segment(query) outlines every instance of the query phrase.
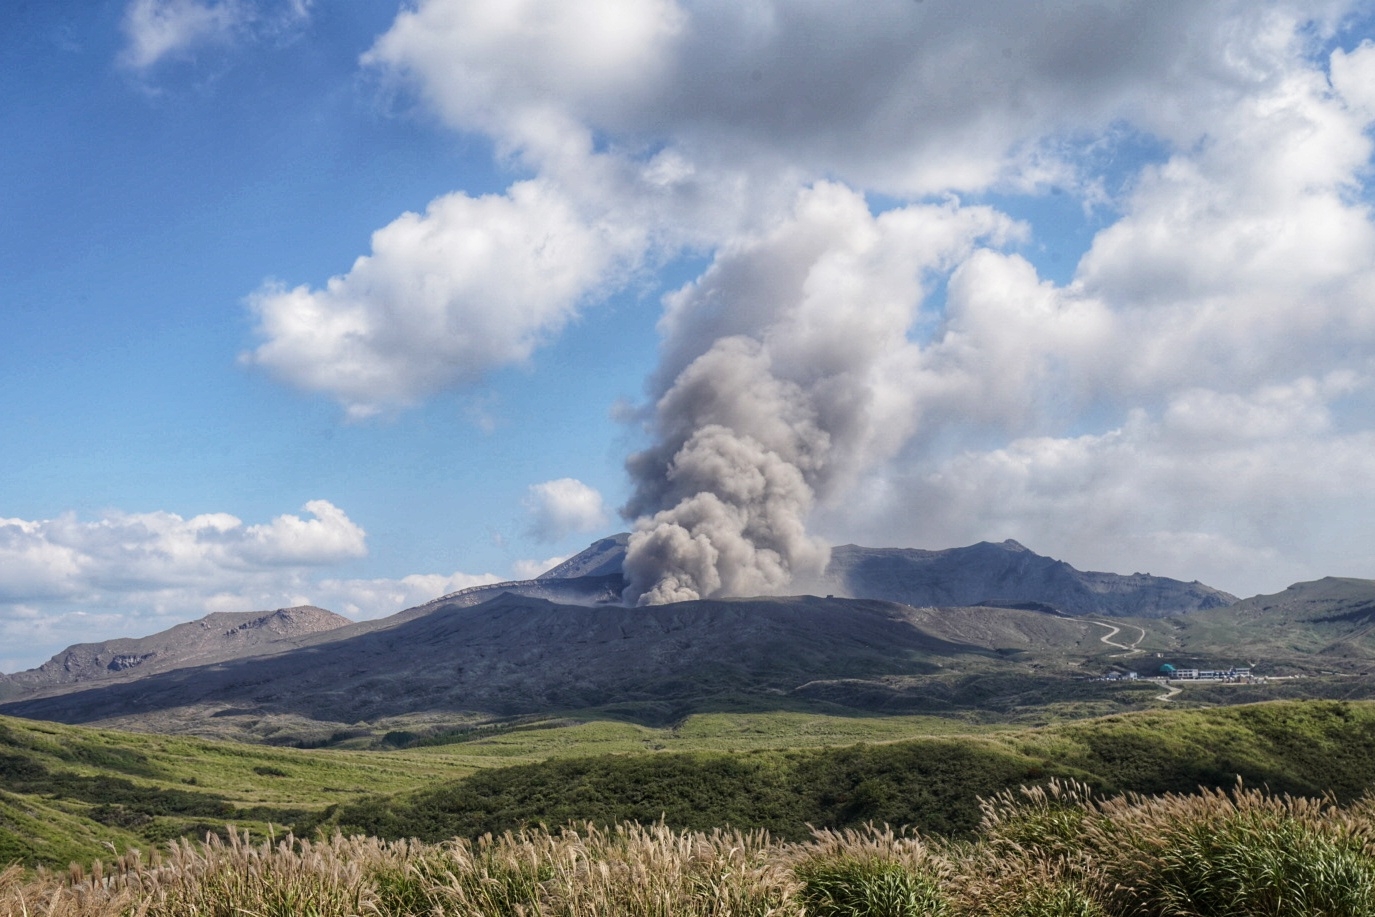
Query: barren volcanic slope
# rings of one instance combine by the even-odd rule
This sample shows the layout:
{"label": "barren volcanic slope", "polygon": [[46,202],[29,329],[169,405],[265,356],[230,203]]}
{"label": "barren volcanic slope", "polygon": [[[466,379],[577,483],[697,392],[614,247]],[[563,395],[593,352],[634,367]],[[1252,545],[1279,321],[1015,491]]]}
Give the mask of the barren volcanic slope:
{"label": "barren volcanic slope", "polygon": [[512,581],[466,588],[399,613],[398,619],[410,619],[447,605],[474,606],[506,593],[568,604],[587,605],[619,604],[625,583],[621,572],[629,533],[621,533],[597,541],[573,557],[559,564],[532,580]]}
{"label": "barren volcanic slope", "polygon": [[[1231,605],[1237,597],[1195,581],[1191,583],[1137,572],[1129,576],[1104,572],[1080,571],[1065,562],[1039,555],[1013,540],[936,551],[847,545],[834,548],[821,591],[850,597],[897,602],[914,606],[1045,606],[1066,614],[1120,617],[1160,617]],[[562,602],[593,604],[616,601],[624,584],[621,573],[628,535],[624,533],[601,540],[534,580],[474,587],[438,599],[421,607],[427,609],[450,603],[477,604],[505,591]]]}
{"label": "barren volcanic slope", "polygon": [[1017,659],[1107,652],[1090,622],[1015,609],[920,609],[878,601],[805,597],[692,602],[646,608],[571,606],[507,594],[477,606],[448,605],[384,628],[340,630],[290,652],[158,674],[137,681],[10,703],[0,708],[6,714],[76,723],[140,716],[150,728],[180,729],[204,715],[257,717],[281,714],[344,724],[416,713],[465,712],[494,716],[600,709],[658,722],[697,709],[724,709],[754,699],[754,704],[804,703],[808,685],[821,681],[929,674],[957,668],[1031,671]]}
{"label": "barren volcanic slope", "polygon": [[[114,721],[151,729],[192,730],[210,714],[232,732],[250,723],[260,737],[278,727],[261,717],[335,724],[418,715],[485,718],[598,708],[654,721],[691,710],[764,703],[861,709],[952,709],[977,705],[980,694],[951,680],[973,675],[1019,680],[1064,681],[1072,674],[1102,672],[1117,644],[1105,644],[1101,627],[1066,615],[1163,615],[1230,603],[1233,597],[1204,586],[1142,575],[1088,574],[1009,542],[938,551],[836,548],[828,589],[866,596],[860,599],[804,597],[692,602],[638,610],[619,605],[626,535],[605,538],[535,580],[466,589],[386,618],[352,624],[319,608],[211,616],[147,638],[74,646],[40,668],[0,681],[8,713],[71,722]],[[1185,641],[1205,656],[1216,631],[1204,628]]]}
{"label": "barren volcanic slope", "polygon": [[216,613],[142,638],[121,638],[103,642],[72,645],[37,668],[7,676],[0,683],[0,697],[89,682],[124,680],[175,669],[276,652],[289,646],[292,639],[326,632],[352,624],[347,618],[314,606],[301,606],[270,611]]}
{"label": "barren volcanic slope", "polygon": [[1016,541],[984,542],[966,547],[936,551],[844,545],[834,549],[826,577],[837,593],[919,605],[941,606],[1043,604],[1067,614],[1142,617],[1159,617],[1230,605],[1237,597],[1197,582],[1190,583],[1138,573],[1127,576],[1112,573],[1079,571],[1067,563],[1033,553]]}

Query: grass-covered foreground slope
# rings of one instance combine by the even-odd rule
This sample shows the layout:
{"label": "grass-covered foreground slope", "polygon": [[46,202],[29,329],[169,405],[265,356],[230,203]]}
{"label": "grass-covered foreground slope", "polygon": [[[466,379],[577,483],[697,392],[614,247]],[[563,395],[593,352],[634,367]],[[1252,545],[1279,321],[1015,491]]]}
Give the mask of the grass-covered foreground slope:
{"label": "grass-covered foreground slope", "polygon": [[0,717],[0,865],[12,863],[61,865],[109,854],[108,844],[121,851],[131,847],[147,848],[180,836],[202,837],[208,831],[222,831],[229,822],[259,830],[289,825],[332,802],[381,789],[398,790],[469,772],[440,757],[406,754],[324,753],[74,727]]}
{"label": "grass-covered foreground slope", "polygon": [[[454,779],[481,769],[575,757],[643,754],[664,749],[711,751],[846,745],[970,729],[958,721],[924,717],[845,717],[778,713],[692,716],[670,728],[651,728],[628,722],[549,719],[516,722],[436,735],[432,743],[402,750],[393,746],[409,736],[394,736],[386,751],[339,747],[305,750],[72,726],[0,716],[0,867],[13,861],[60,866],[109,854],[109,847],[149,849],[177,836],[202,837],[208,831],[222,831],[229,823],[259,831],[300,823],[329,806],[381,793],[397,793]],[[347,744],[370,744],[368,724],[358,724],[360,737],[340,739]]]}
{"label": "grass-covered foreground slope", "polygon": [[254,843],[236,834],[226,843],[180,844],[152,861],[129,855],[109,866],[27,877],[17,869],[0,872],[0,913],[78,917],[136,914],[157,917],[190,914],[376,916],[459,914],[480,917],[617,915],[621,917],[1040,917],[1372,917],[1375,913],[1375,809],[1370,802],[1349,807],[1243,789],[1186,796],[1102,798],[1073,783],[1023,793],[1002,794],[986,803],[972,843],[894,833],[888,830],[823,831],[800,843],[774,841],[761,832],[677,832],[663,825],[528,831],[473,843],[461,840],[434,845],[335,835],[330,840]]}
{"label": "grass-covered foreground slope", "polygon": [[967,834],[979,822],[978,798],[1058,776],[1082,780],[1104,792],[1191,792],[1200,786],[1228,787],[1238,778],[1282,792],[1353,800],[1375,786],[1375,703],[1282,702],[1236,707],[1123,715],[1046,728],[960,736],[941,736],[843,747],[725,753],[705,752],[565,758],[478,772],[467,778],[401,794],[380,794],[333,807],[301,823],[302,829],[328,826],[391,838],[414,837],[434,841],[454,836],[474,837],[538,823],[664,821],[675,829],[706,830],[716,826],[766,829],[788,840],[807,837],[811,826],[844,827],[875,821],[947,835]]}
{"label": "grass-covered foreground slope", "polygon": [[302,837],[335,825],[390,837],[474,836],[527,824],[660,819],[677,828],[767,827],[783,838],[805,838],[809,825],[842,827],[872,820],[955,836],[969,832],[978,820],[977,797],[1059,775],[1083,779],[1106,791],[1188,791],[1200,785],[1230,786],[1236,776],[1281,791],[1354,799],[1375,783],[1375,703],[1288,702],[1219,709],[1127,714],[1036,729],[980,729],[949,720],[914,717],[829,717],[792,713],[694,716],[670,728],[655,729],[632,723],[544,721],[443,737],[445,744],[386,751],[288,749],[0,719],[0,863],[64,865],[134,848],[148,851],[178,836],[200,837],[231,824],[258,832],[295,825]]}
{"label": "grass-covered foreground slope", "polygon": [[[501,724],[434,736],[432,743],[399,750],[394,744],[415,736],[397,735],[384,751],[340,747],[306,750],[79,727],[0,716],[0,867],[12,861],[59,866],[108,854],[108,846],[149,849],[179,835],[198,837],[231,823],[258,831],[299,823],[331,805],[381,793],[397,793],[454,779],[481,769],[597,755],[633,755],[665,750],[718,751],[847,745],[971,729],[959,721],[925,717],[840,717],[789,713],[693,716],[669,728],[652,728],[628,722],[548,719]],[[368,724],[358,724],[360,737],[340,740],[348,744],[370,744]]]}

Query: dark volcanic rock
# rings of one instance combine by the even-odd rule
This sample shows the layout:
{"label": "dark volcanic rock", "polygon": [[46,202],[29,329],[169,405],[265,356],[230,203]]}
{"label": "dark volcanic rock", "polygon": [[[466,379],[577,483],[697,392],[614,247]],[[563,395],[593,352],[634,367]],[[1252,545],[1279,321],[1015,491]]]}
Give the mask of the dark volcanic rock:
{"label": "dark volcanic rock", "polygon": [[635,609],[620,605],[627,534],[605,538],[535,579],[466,589],[382,619],[354,623],[311,607],[208,617],[146,638],[73,646],[41,667],[0,680],[0,700],[15,714],[83,722],[193,707],[290,714],[341,722],[427,711],[503,714],[544,712],[620,704],[665,710],[708,703],[707,698],[795,692],[809,682],[924,672],[950,665],[1012,664],[1016,660],[1059,666],[1067,649],[1108,650],[1099,628],[1063,616],[1163,616],[1229,605],[1235,599],[1210,587],[1140,574],[1085,573],[1009,541],[940,551],[836,547],[822,591],[852,598],[797,597],[695,602]]}
{"label": "dark volcanic rock", "polygon": [[408,619],[446,605],[474,606],[506,593],[566,604],[585,605],[619,604],[626,584],[621,573],[629,533],[621,533],[597,541],[583,551],[531,580],[513,581],[466,588],[399,613]]}
{"label": "dark volcanic rock", "polygon": [[445,606],[469,607],[481,604],[503,594],[509,594],[566,604],[593,605],[620,604],[625,582],[619,571],[604,575],[540,578],[532,580],[512,581],[466,588],[399,613],[397,619],[409,619]]}
{"label": "dark volcanic rock", "polygon": [[289,652],[151,675],[140,680],[0,706],[4,714],[72,722],[89,722],[196,706],[262,714],[293,714],[319,720],[351,722],[425,711],[467,712],[512,715],[619,705],[629,716],[668,717],[750,697],[780,697],[816,679],[929,674],[958,659],[1007,666],[1006,658],[1028,647],[1093,642],[1087,623],[1030,611],[995,609],[920,610],[886,602],[806,597],[690,602],[644,608],[562,605],[507,593],[478,606],[446,605],[386,628],[366,630],[358,625]]}

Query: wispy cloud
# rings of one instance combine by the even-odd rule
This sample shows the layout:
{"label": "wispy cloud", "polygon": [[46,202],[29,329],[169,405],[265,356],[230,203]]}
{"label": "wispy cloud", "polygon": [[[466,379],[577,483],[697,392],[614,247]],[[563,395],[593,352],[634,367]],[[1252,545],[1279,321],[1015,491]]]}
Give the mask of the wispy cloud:
{"label": "wispy cloud", "polygon": [[166,60],[185,58],[204,48],[230,46],[238,40],[271,38],[297,28],[309,19],[312,0],[269,0],[265,2],[250,0],[131,0],[125,11],[122,26],[126,41],[119,57],[120,64],[134,71],[147,71]]}

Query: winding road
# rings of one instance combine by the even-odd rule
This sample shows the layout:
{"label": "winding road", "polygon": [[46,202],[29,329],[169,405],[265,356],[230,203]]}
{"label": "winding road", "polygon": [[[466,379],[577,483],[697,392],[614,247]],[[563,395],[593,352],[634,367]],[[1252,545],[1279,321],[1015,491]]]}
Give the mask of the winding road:
{"label": "winding road", "polygon": [[1139,631],[1139,635],[1133,643],[1129,645],[1116,642],[1112,639],[1121,632],[1122,628],[1104,622],[1090,621],[1091,624],[1107,628],[1110,632],[1100,638],[1101,643],[1127,651],[1119,654],[1114,654],[1111,658],[1119,658],[1145,652],[1137,648],[1145,636],[1144,628],[1134,625],[1127,625]]}
{"label": "winding road", "polygon": [[[1109,632],[1101,637],[1100,642],[1126,651],[1122,653],[1116,654],[1108,658],[1119,658],[1144,653],[1138,647],[1145,637],[1145,629],[1135,625],[1127,625],[1138,630],[1140,634],[1133,643],[1128,645],[1117,642],[1113,639],[1121,632],[1121,628],[1104,622],[1090,621],[1091,624],[1107,628]],[[1182,689],[1166,680],[1164,684],[1165,692],[1155,698],[1161,701],[1170,701],[1175,696],[1181,693]]]}
{"label": "winding road", "polygon": [[1175,696],[1182,692],[1181,688],[1171,683],[1167,679],[1164,683],[1166,689],[1165,693],[1157,696],[1156,699],[1162,701],[1169,701]]}

